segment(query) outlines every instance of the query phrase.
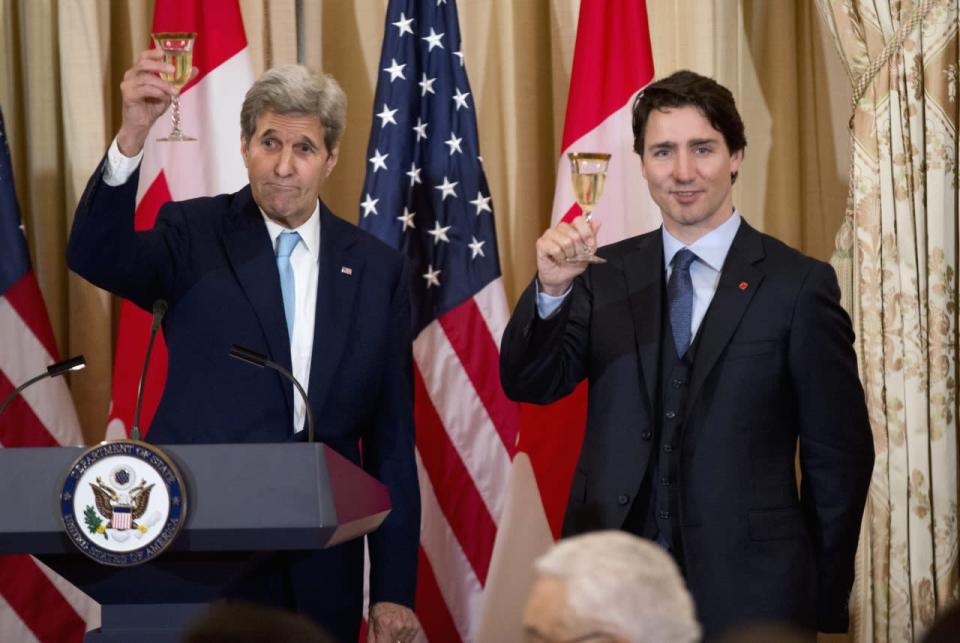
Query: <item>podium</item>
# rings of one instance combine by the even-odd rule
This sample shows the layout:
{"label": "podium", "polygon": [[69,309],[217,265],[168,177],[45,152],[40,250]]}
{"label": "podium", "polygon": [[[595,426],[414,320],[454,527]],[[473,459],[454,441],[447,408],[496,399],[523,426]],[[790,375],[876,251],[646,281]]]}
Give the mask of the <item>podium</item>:
{"label": "podium", "polygon": [[85,447],[0,449],[0,527],[0,554],[33,554],[102,605],[101,629],[87,633],[85,640],[91,643],[178,641],[184,627],[244,573],[252,558],[274,551],[323,549],[374,531],[390,512],[389,493],[385,486],[325,444],[292,443],[181,445],[162,446],[163,451],[179,467],[189,497],[185,525],[169,549],[151,561],[133,567],[112,567],[99,564],[80,552],[65,534],[58,503],[61,486],[70,468]]}

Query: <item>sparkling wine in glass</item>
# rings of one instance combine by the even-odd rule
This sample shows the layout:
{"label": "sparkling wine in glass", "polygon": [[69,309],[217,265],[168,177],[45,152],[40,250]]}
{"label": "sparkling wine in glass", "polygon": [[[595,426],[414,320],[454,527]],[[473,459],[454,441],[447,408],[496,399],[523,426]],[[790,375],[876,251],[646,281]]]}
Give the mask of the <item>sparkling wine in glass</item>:
{"label": "sparkling wine in glass", "polygon": [[[611,155],[604,153],[568,153],[571,164],[571,172],[574,194],[586,220],[590,220],[592,216],[592,211],[602,194],[604,189],[607,169]],[[580,250],[576,256],[567,260],[574,262],[602,263],[606,261],[595,255],[596,247],[585,247]]]}
{"label": "sparkling wine in glass", "polygon": [[[163,80],[170,82],[179,90],[190,80],[192,68],[192,51],[196,37],[196,33],[188,32],[165,32],[161,33],[153,33],[152,37],[157,48],[163,50],[163,62],[174,66],[175,70],[173,74],[161,73],[160,75]],[[158,139],[158,141],[195,141],[196,139],[183,133],[181,129],[181,118],[180,97],[178,92],[173,98],[172,131],[168,136]]]}

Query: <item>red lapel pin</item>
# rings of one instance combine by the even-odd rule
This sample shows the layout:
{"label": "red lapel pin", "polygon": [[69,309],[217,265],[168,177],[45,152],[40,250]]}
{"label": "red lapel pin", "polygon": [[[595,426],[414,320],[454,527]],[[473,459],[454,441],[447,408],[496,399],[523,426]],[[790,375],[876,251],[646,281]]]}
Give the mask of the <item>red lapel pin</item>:
{"label": "red lapel pin", "polygon": [[741,290],[745,290],[748,288],[749,284],[745,281],[741,281],[739,284],[739,289]]}

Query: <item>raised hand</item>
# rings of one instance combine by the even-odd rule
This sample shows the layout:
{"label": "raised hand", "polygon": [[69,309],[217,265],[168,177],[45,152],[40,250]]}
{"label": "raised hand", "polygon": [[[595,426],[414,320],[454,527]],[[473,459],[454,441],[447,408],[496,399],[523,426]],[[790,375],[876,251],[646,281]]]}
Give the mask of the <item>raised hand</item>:
{"label": "raised hand", "polygon": [[594,250],[598,247],[596,235],[600,228],[600,221],[596,219],[587,220],[584,216],[579,216],[569,223],[562,222],[544,232],[536,242],[538,277],[542,293],[555,296],[563,294],[571,284],[574,278],[586,270],[592,261],[578,259],[585,256],[585,250]]}
{"label": "raised hand", "polygon": [[[117,139],[121,153],[127,156],[133,156],[141,150],[153,124],[167,109],[178,90],[172,83],[163,80],[157,75],[161,72],[171,74],[175,72],[174,65],[162,62],[163,52],[158,49],[150,49],[142,53],[134,66],[126,71],[121,85],[122,105],[122,123]],[[191,77],[197,73],[197,69],[193,68]]]}

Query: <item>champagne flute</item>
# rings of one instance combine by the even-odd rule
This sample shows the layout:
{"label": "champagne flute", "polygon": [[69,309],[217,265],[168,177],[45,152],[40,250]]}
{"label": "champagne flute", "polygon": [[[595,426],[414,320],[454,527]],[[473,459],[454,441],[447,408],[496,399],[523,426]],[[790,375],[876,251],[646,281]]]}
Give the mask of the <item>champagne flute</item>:
{"label": "champagne flute", "polygon": [[[608,165],[611,155],[604,153],[586,153],[569,153],[574,194],[586,220],[590,221],[593,209],[603,193]],[[579,249],[577,256],[568,258],[567,262],[605,263],[606,259],[596,256],[596,247],[589,246]]]}
{"label": "champagne flute", "polygon": [[[163,53],[163,62],[174,66],[176,71],[172,74],[163,73],[159,74],[163,80],[170,82],[179,90],[190,80],[192,69],[192,51],[196,37],[196,33],[184,32],[163,32],[151,34],[157,48],[161,49]],[[181,118],[180,97],[179,92],[173,98],[172,131],[168,136],[156,140],[161,141],[195,141],[196,139],[183,133],[181,129]]]}

